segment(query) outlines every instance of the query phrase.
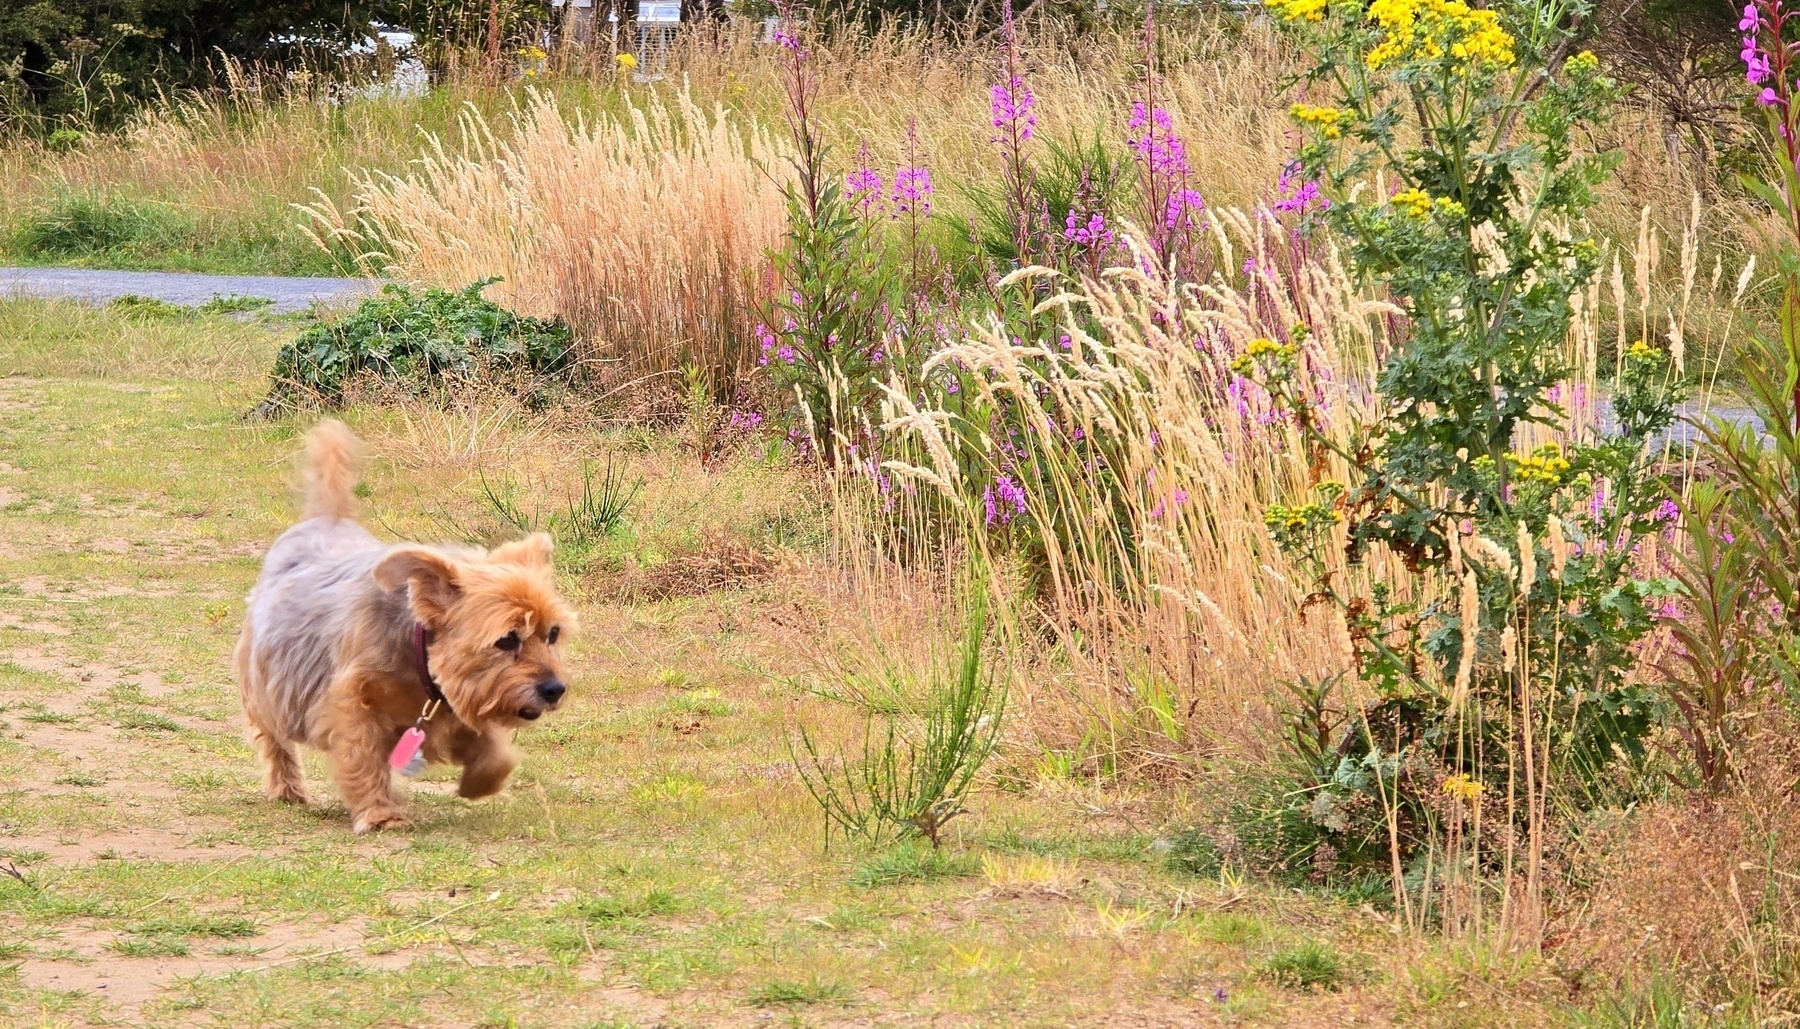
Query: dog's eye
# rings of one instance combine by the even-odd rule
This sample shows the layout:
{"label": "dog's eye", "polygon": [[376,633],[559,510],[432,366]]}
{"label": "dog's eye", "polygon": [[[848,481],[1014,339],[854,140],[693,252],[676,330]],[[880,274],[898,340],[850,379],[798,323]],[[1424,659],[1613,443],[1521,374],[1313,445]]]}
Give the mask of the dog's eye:
{"label": "dog's eye", "polygon": [[515,651],[521,646],[521,640],[519,635],[516,631],[507,634],[496,641],[494,645],[495,647],[504,651]]}
{"label": "dog's eye", "polygon": [[556,644],[560,634],[560,626],[552,626],[546,637],[546,642],[551,645]]}

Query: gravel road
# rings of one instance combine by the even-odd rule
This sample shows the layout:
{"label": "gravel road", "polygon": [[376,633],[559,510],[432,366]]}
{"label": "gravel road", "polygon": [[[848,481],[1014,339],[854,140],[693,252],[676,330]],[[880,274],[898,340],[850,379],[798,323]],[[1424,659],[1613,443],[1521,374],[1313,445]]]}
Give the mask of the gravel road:
{"label": "gravel road", "polygon": [[304,311],[315,301],[340,301],[375,294],[380,284],[363,279],[215,275],[192,273],[123,271],[26,267],[0,267],[0,296],[80,299],[100,304],[131,293],[185,306],[198,306],[217,296],[240,296],[273,299],[272,312]]}

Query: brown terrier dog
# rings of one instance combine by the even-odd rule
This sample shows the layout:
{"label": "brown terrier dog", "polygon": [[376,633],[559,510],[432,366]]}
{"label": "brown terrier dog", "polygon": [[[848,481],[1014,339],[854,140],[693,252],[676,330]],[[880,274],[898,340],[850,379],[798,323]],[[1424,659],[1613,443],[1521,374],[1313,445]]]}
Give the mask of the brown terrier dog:
{"label": "brown terrier dog", "polygon": [[[336,784],[351,813],[355,833],[407,825],[392,784],[392,772],[416,749],[424,761],[462,765],[459,793],[469,799],[498,793],[518,761],[510,743],[517,727],[557,707],[566,693],[560,649],[575,627],[575,618],[554,590],[551,539],[540,532],[490,551],[379,542],[351,519],[358,439],[339,421],[326,420],[307,435],[303,519],[274,541],[248,602],[248,615],[234,654],[250,736],[266,767],[266,789],[272,798],[301,804],[309,800],[295,744],[306,743],[329,753]],[[413,726],[424,730],[420,748]]]}

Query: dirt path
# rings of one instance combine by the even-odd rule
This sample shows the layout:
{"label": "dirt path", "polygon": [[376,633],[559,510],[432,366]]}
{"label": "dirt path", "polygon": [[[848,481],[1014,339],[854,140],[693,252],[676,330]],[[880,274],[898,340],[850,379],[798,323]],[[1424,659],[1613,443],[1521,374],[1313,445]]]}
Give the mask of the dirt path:
{"label": "dirt path", "polygon": [[127,295],[145,296],[184,306],[202,305],[216,296],[265,298],[273,301],[268,310],[279,313],[305,310],[315,302],[345,301],[376,292],[377,284],[365,279],[217,275],[193,273],[125,271],[28,267],[0,267],[0,296],[26,296],[50,299],[76,299],[102,303]]}

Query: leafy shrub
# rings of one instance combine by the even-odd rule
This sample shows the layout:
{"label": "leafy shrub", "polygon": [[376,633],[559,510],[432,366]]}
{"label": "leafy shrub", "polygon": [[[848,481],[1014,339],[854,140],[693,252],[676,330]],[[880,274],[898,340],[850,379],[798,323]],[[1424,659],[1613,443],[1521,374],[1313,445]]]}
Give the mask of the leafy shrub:
{"label": "leafy shrub", "polygon": [[[1443,853],[1439,868],[1499,872],[1525,841],[1524,892],[1530,907],[1540,899],[1542,842],[1550,803],[1585,809],[1607,800],[1610,767],[1642,757],[1654,699],[1630,681],[1635,645],[1655,625],[1650,606],[1664,585],[1638,576],[1637,542],[1662,530],[1667,484],[1650,461],[1648,443],[1671,424],[1678,386],[1671,357],[1641,341],[1624,348],[1614,395],[1620,431],[1589,445],[1556,437],[1558,385],[1572,376],[1564,351],[1574,296],[1599,267],[1600,247],[1578,232],[1544,232],[1543,224],[1578,226],[1612,164],[1607,155],[1579,156],[1576,133],[1603,119],[1614,90],[1590,52],[1565,58],[1568,6],[1545,0],[1519,19],[1453,2],[1433,7],[1405,0],[1380,8],[1281,0],[1269,6],[1315,50],[1307,81],[1334,105],[1295,104],[1291,112],[1305,133],[1300,169],[1331,201],[1323,219],[1347,241],[1353,266],[1410,314],[1408,333],[1381,362],[1373,383],[1379,402],[1344,438],[1325,432],[1303,356],[1308,326],[1252,343],[1233,369],[1257,377],[1307,433],[1315,492],[1308,502],[1269,506],[1264,519],[1277,545],[1311,574],[1315,599],[1341,612],[1362,687],[1310,803],[1316,820],[1342,833],[1373,829],[1392,854],[1396,891],[1429,898],[1436,884],[1400,871],[1402,861]],[[1395,126],[1413,122],[1425,145],[1398,150]],[[1374,168],[1385,167],[1399,190],[1367,189]],[[1493,797],[1524,797],[1502,808]],[[1356,804],[1373,817],[1347,817]]]}
{"label": "leafy shrub", "polygon": [[288,408],[303,397],[329,404],[340,404],[351,381],[368,374],[390,386],[410,391],[431,391],[448,379],[472,380],[486,375],[523,376],[533,384],[532,396],[543,399],[538,390],[544,377],[568,377],[575,369],[572,334],[563,322],[519,316],[481,296],[484,288],[497,280],[489,277],[454,292],[432,288],[416,294],[403,285],[387,284],[380,296],[366,300],[342,322],[317,324],[280,349],[273,373],[275,383],[261,410]]}

